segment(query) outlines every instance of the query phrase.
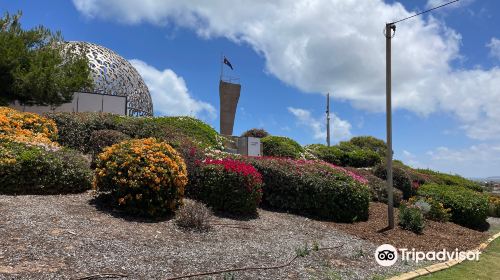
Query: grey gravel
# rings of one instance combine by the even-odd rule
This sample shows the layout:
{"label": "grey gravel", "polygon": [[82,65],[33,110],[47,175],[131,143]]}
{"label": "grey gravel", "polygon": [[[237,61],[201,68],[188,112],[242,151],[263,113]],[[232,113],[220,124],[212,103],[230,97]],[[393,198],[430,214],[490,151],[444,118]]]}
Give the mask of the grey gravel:
{"label": "grey gravel", "polygon": [[[384,275],[388,276],[415,269],[413,265],[400,262],[389,268],[380,267],[375,261],[373,254],[378,245],[328,227],[324,223],[300,216],[284,213],[272,212],[260,209],[258,218],[245,221],[219,217],[214,217],[213,223],[236,225],[243,228],[228,226],[214,226],[213,231],[201,233],[183,231],[176,226],[173,219],[157,222],[148,222],[124,218],[113,212],[99,210],[90,203],[93,196],[89,193],[75,195],[53,196],[0,196],[0,279],[74,279],[99,273],[117,273],[129,275],[127,279],[166,279],[173,276],[248,266],[270,266],[284,263],[295,255],[295,250],[307,243],[310,248],[315,241],[321,248],[343,245],[340,249],[319,251],[298,259],[289,266],[281,269],[234,272],[234,279],[370,279]],[[210,277],[199,277],[190,279],[224,279],[222,274]]]}

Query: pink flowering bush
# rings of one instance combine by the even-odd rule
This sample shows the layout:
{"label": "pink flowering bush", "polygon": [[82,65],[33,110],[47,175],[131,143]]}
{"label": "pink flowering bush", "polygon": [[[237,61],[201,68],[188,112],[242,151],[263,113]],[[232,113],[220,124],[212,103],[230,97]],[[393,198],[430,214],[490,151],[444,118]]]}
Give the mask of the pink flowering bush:
{"label": "pink flowering bush", "polygon": [[198,162],[198,169],[191,179],[186,190],[186,195],[194,199],[200,200],[216,211],[226,212],[231,214],[250,215],[255,214],[262,197],[262,188],[263,182],[261,174],[251,165],[234,159],[227,158],[225,159],[208,159]]}
{"label": "pink flowering bush", "polygon": [[370,196],[365,178],[345,169],[322,161],[310,160],[298,160],[279,158],[246,158],[245,160],[253,165],[262,175],[264,186],[263,202],[273,208],[304,214],[312,215],[324,219],[342,222],[353,222],[367,219]]}

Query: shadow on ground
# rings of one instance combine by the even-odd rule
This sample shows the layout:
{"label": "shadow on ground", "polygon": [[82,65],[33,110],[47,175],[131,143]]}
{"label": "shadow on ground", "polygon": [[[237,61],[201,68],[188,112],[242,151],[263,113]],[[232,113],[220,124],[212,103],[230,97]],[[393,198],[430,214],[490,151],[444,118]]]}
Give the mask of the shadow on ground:
{"label": "shadow on ground", "polygon": [[98,211],[106,213],[116,218],[119,218],[127,221],[145,223],[154,223],[166,221],[173,219],[175,215],[171,214],[165,215],[166,216],[153,217],[142,214],[136,214],[127,212],[114,206],[115,202],[113,200],[112,196],[108,194],[101,194],[98,196],[91,198],[88,203],[96,208]]}

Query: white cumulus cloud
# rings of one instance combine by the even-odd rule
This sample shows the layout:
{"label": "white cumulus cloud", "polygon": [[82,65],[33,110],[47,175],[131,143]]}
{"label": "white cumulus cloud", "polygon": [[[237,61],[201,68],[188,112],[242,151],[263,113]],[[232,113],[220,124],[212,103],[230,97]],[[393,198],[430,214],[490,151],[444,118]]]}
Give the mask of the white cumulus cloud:
{"label": "white cumulus cloud", "polygon": [[[460,0],[460,1],[452,3],[449,5],[445,6],[447,10],[448,9],[454,9],[466,6],[470,4],[476,0]],[[437,7],[448,3],[454,1],[452,0],[428,0],[426,6],[427,9],[429,9]]]}
{"label": "white cumulus cloud", "polygon": [[490,56],[500,60],[500,39],[493,37],[487,45],[487,46],[490,50]]}
{"label": "white cumulus cloud", "polygon": [[152,66],[138,59],[128,60],[137,70],[141,75],[149,89],[153,101],[155,114],[164,115],[186,115],[205,116],[211,119],[216,118],[216,110],[211,104],[194,99],[190,94],[183,78],[178,76],[175,72],[170,69],[159,70]]}
{"label": "white cumulus cloud", "polygon": [[[319,140],[326,140],[326,134],[327,136],[325,118],[317,118],[313,117],[310,111],[305,109],[298,108],[288,107],[288,111],[295,116],[298,125],[305,127],[311,131],[314,139]],[[331,120],[331,127],[333,131],[332,141],[337,142],[342,140],[346,140],[351,138],[351,124],[347,121],[341,119],[334,114]]]}
{"label": "white cumulus cloud", "polygon": [[421,157],[421,161],[426,163],[425,165],[430,168],[440,170],[444,172],[458,173],[470,177],[479,177],[498,176],[499,172],[498,166],[500,166],[500,146],[496,145],[490,145],[483,143],[460,149],[455,149],[442,146],[427,152],[427,155]]}
{"label": "white cumulus cloud", "polygon": [[[390,4],[380,0],[347,1],[343,0],[278,0],[274,1],[254,0],[229,1],[215,0],[208,1],[100,0],[73,0],[77,9],[88,17],[115,20],[128,24],[147,22],[157,25],[173,25],[191,29],[203,38],[224,37],[235,42],[248,44],[266,60],[266,71],[283,81],[303,91],[312,93],[333,91],[336,98],[350,101],[355,107],[371,111],[384,111],[385,94],[385,40],[381,32],[385,23],[415,14],[398,2]],[[395,108],[403,108],[421,115],[429,115],[438,111],[447,112],[455,116],[469,137],[477,139],[500,139],[500,91],[500,68],[484,69],[454,69],[451,62],[464,56],[460,53],[461,35],[441,21],[431,17],[416,17],[397,25],[397,32],[393,40],[393,104]],[[441,2],[432,0],[429,5]]]}

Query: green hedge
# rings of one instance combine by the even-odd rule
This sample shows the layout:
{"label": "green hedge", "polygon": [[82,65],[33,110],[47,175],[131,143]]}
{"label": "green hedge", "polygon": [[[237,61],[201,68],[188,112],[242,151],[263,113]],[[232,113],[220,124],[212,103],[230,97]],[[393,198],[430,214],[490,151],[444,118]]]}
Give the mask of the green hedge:
{"label": "green hedge", "polygon": [[253,128],[251,129],[246,131],[240,136],[245,137],[251,137],[262,138],[266,137],[270,135],[267,131],[261,128]]}
{"label": "green hedge", "polygon": [[133,138],[146,138],[153,137],[158,138],[174,146],[177,144],[182,143],[187,139],[204,148],[210,147],[218,149],[222,149],[222,138],[213,128],[201,121],[191,117],[134,117],[122,116],[106,113],[49,113],[45,115],[56,122],[59,130],[59,143],[65,146],[73,148],[81,151],[87,153],[91,152],[93,144],[90,138],[93,132],[99,130],[114,130],[119,131]]}
{"label": "green hedge", "polygon": [[439,172],[427,169],[417,169],[416,171],[421,174],[427,175],[430,182],[442,185],[459,186],[465,187],[472,190],[479,192],[484,191],[480,184],[471,180],[465,178],[458,175],[453,175]]}
{"label": "green hedge", "polygon": [[[353,168],[351,167],[346,167],[346,169],[357,174],[358,174],[368,180],[368,188],[369,186],[372,201],[381,202],[387,204],[388,200],[387,185],[386,181],[379,178],[374,175],[370,170]],[[403,199],[403,195],[402,191],[396,188],[393,188],[393,204],[398,207]]]}
{"label": "green hedge", "polygon": [[432,184],[426,184],[419,189],[418,194],[425,197],[429,197],[442,203],[447,208],[451,208],[451,221],[466,227],[478,229],[483,227],[486,223],[487,214],[489,205],[487,196],[464,187]]}
{"label": "green hedge", "polygon": [[347,142],[361,149],[368,150],[377,153],[379,156],[384,157],[386,156],[387,147],[385,142],[384,141],[371,136],[359,136],[351,138],[351,139]]}
{"label": "green hedge", "polygon": [[346,171],[342,169],[320,161],[312,161],[272,158],[248,158],[247,160],[262,174],[264,182],[264,189],[263,202],[272,208],[290,211],[295,213],[312,215],[324,219],[342,222],[351,222],[364,220],[368,219],[368,212],[370,196],[368,187]]}
{"label": "green hedge", "polygon": [[224,212],[231,214],[246,215],[253,215],[257,213],[257,209],[262,197],[262,176],[252,165],[237,160],[229,159],[214,160],[209,159],[199,163],[197,172],[192,176],[186,189],[186,195],[191,198],[202,201],[214,210]]}
{"label": "green hedge", "polygon": [[314,144],[306,146],[306,150],[318,158],[329,163],[341,166],[346,166],[347,159],[347,155],[344,151],[339,148],[335,146],[331,146],[329,147],[325,145],[321,144]]}
{"label": "green hedge", "polygon": [[128,135],[116,130],[97,130],[93,131],[89,140],[90,152],[92,155],[93,161],[95,161],[97,155],[102,152],[104,148],[131,138]]}
{"label": "green hedge", "polygon": [[[407,172],[402,168],[397,166],[393,166],[393,186],[398,189],[402,191],[403,195],[403,199],[407,200],[414,195],[416,190],[412,186],[412,182]],[[387,169],[385,164],[381,164],[376,166],[373,170],[374,175],[380,178],[380,179],[387,180]]]}
{"label": "green hedge", "polygon": [[336,146],[331,146],[329,147],[321,144],[317,144],[309,145],[306,148],[310,153],[314,155],[318,158],[325,161],[336,165],[343,166],[348,166],[361,168],[362,167],[371,167],[376,165],[381,162],[381,156],[377,153],[373,151],[366,149],[362,149],[352,144],[344,142]]}
{"label": "green hedge", "polygon": [[89,166],[89,162],[79,153],[73,150],[65,148],[56,151],[46,150],[41,147],[33,146],[21,143],[0,140],[0,193],[5,194],[56,194],[75,193],[82,192],[91,188],[92,172]]}
{"label": "green hedge", "polygon": [[263,144],[263,152],[265,156],[282,157],[297,159],[300,158],[304,151],[303,147],[295,141],[289,138],[280,136],[268,136],[261,139],[261,143]]}

